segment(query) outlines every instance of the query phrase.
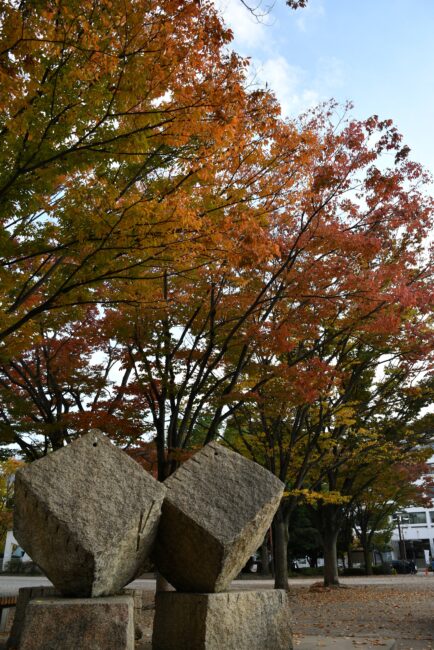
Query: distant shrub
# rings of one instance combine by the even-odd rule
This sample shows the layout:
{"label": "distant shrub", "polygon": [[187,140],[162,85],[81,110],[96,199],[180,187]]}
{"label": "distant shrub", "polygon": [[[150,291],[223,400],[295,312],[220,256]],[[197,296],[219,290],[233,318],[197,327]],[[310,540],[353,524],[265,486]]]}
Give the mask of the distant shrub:
{"label": "distant shrub", "polygon": [[297,576],[321,576],[325,573],[323,567],[305,567],[307,568],[302,568],[298,570],[297,571],[294,575]]}
{"label": "distant shrub", "polygon": [[361,567],[353,567],[351,568],[347,568],[343,569],[342,574],[344,576],[361,576],[365,575],[365,569]]}

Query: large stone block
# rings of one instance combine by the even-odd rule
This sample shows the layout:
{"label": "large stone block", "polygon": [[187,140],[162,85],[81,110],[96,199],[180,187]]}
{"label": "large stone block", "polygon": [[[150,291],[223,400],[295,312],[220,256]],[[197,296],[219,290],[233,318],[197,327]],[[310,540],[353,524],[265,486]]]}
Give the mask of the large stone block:
{"label": "large stone block", "polygon": [[290,650],[292,646],[292,637],[289,622],[289,608],[287,594],[281,590],[269,590],[265,591],[248,591],[211,594],[189,594],[174,592],[161,592],[157,594],[152,644],[154,650]]}
{"label": "large stone block", "polygon": [[167,494],[164,502],[154,557],[159,571],[179,592],[216,592],[225,590],[262,542],[280,502],[284,487],[282,482],[264,468],[216,443],[211,443],[198,452],[165,481]]}
{"label": "large stone block", "polygon": [[134,650],[133,598],[129,596],[114,596],[109,597],[86,599],[44,598],[31,600],[26,607],[25,618],[20,641],[19,650]]}
{"label": "large stone block", "polygon": [[43,570],[60,592],[65,595],[88,597],[115,594],[137,576],[154,543],[166,488],[143,469],[126,454],[117,448],[100,432],[93,431],[66,447],[19,470],[16,475],[15,498],[14,534],[22,547]]}

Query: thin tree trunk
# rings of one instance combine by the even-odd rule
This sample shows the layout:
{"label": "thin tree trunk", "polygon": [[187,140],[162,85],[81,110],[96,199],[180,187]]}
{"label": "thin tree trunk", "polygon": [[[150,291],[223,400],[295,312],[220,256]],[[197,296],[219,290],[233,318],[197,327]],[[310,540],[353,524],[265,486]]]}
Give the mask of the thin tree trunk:
{"label": "thin tree trunk", "polygon": [[269,548],[268,550],[268,530],[261,547],[261,575],[269,575],[270,573]]}
{"label": "thin tree trunk", "polygon": [[363,551],[365,567],[365,574],[367,575],[371,575],[373,574],[372,563],[372,552],[369,543],[366,542],[363,546]]}
{"label": "thin tree trunk", "polygon": [[287,517],[281,504],[275,515],[272,526],[273,530],[274,552],[275,589],[281,589],[288,590],[288,573],[287,550],[289,536],[288,533],[288,515]]}
{"label": "thin tree trunk", "polygon": [[350,543],[347,548],[347,559],[348,569],[352,569],[353,567],[353,562],[351,546]]}
{"label": "thin tree trunk", "polygon": [[325,523],[323,532],[324,554],[324,586],[327,587],[339,586],[338,566],[337,549],[336,551],[339,528],[335,524],[333,516],[330,520]]}
{"label": "thin tree trunk", "polygon": [[360,536],[359,534],[360,541],[363,551],[364,563],[365,571],[365,575],[372,575],[373,572],[372,567],[372,556],[371,541],[371,537],[365,527],[360,526]]}

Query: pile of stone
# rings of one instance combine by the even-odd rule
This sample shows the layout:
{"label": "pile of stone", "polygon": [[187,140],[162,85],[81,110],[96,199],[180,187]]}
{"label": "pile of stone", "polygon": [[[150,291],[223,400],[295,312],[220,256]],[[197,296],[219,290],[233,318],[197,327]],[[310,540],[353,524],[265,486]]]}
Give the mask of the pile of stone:
{"label": "pile of stone", "polygon": [[191,458],[162,484],[158,482],[126,454],[111,444],[103,434],[93,431],[66,447],[18,471],[16,476],[14,529],[17,540],[53,583],[55,591],[38,593],[34,598],[27,589],[20,597],[24,602],[8,647],[23,650],[134,650],[134,597],[123,588],[142,572],[145,561],[151,553],[158,570],[177,591],[157,593],[152,646],[154,650],[288,650],[291,646],[286,594],[282,591],[228,591],[230,584],[262,541],[281,499],[283,484],[267,470],[216,443],[209,444]]}

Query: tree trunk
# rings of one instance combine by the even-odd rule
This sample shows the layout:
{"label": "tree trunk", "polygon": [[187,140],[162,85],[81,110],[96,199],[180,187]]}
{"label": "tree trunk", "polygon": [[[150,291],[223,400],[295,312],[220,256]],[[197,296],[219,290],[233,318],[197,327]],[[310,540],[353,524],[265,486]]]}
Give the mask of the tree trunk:
{"label": "tree trunk", "polygon": [[332,505],[323,506],[322,517],[322,535],[324,550],[324,586],[339,586],[337,558],[337,540],[340,527],[339,507]]}
{"label": "tree trunk", "polygon": [[270,573],[269,548],[268,550],[268,530],[261,547],[261,575],[269,575]]}
{"label": "tree trunk", "polygon": [[352,569],[353,567],[353,562],[351,545],[349,543],[347,550],[347,559],[348,569]]}
{"label": "tree trunk", "polygon": [[365,568],[365,574],[367,575],[371,575],[373,574],[372,563],[372,552],[369,544],[365,543],[363,546],[363,552]]}
{"label": "tree trunk", "polygon": [[287,549],[289,537],[288,530],[289,517],[284,511],[282,504],[281,504],[274,517],[272,527],[273,531],[274,553],[275,589],[281,589],[288,590],[288,572]]}

